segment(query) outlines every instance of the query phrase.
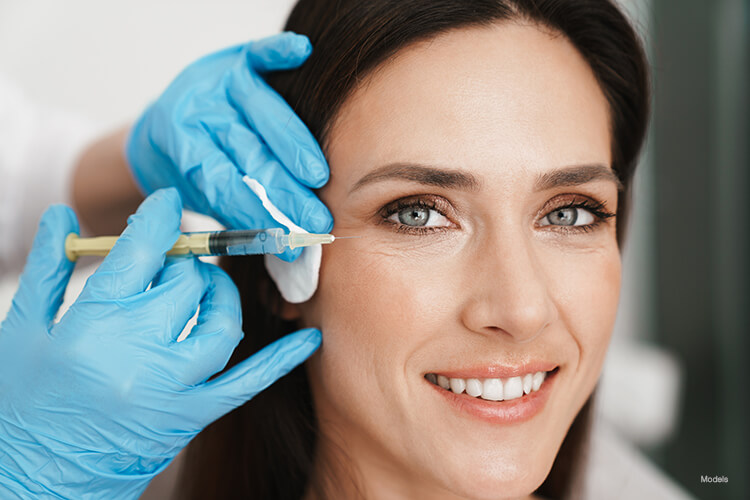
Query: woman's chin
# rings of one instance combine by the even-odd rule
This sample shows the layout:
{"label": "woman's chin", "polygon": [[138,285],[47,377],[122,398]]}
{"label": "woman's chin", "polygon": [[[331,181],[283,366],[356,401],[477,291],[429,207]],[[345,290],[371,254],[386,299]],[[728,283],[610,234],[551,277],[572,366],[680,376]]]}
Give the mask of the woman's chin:
{"label": "woman's chin", "polygon": [[484,450],[467,450],[463,453],[444,454],[438,466],[434,462],[430,466],[430,473],[436,482],[453,493],[463,498],[496,500],[500,498],[525,498],[531,494],[542,484],[549,473],[554,459],[554,453],[548,457],[529,456],[528,449],[510,450],[500,447],[502,451]]}
{"label": "woman's chin", "polygon": [[478,500],[519,499],[525,498],[532,494],[543,482],[546,477],[548,471],[527,470],[526,472],[517,470],[510,472],[506,470],[498,471],[479,470],[473,473],[461,474],[458,478],[451,475],[443,476],[441,480],[447,489],[461,498],[468,498]]}

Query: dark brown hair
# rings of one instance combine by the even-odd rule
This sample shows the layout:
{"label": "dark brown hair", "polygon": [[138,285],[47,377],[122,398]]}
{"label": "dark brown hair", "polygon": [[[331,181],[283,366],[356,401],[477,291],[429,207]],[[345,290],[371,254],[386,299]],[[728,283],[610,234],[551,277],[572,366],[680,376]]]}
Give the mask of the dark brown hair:
{"label": "dark brown hair", "polygon": [[[649,92],[648,69],[644,52],[632,26],[611,0],[299,0],[289,17],[285,29],[309,36],[315,51],[301,69],[267,75],[267,81],[286,99],[323,146],[339,108],[369,73],[405,46],[453,30],[515,20],[534,23],[568,38],[589,64],[609,104],[613,168],[624,187],[618,202],[617,238],[622,245],[633,175],[645,135],[649,112]],[[178,499],[239,498],[284,500],[300,499],[310,485],[318,427],[306,373],[300,366],[251,401],[209,426],[190,443],[178,490]],[[280,296],[268,278],[261,258],[237,257],[222,262],[241,290],[246,336],[234,352],[228,368],[267,344],[298,328],[294,322],[285,322],[273,313],[280,305]],[[591,397],[571,425],[551,472],[537,493],[554,499],[568,496],[582,467],[592,405]],[[329,478],[332,485],[347,478]]]}

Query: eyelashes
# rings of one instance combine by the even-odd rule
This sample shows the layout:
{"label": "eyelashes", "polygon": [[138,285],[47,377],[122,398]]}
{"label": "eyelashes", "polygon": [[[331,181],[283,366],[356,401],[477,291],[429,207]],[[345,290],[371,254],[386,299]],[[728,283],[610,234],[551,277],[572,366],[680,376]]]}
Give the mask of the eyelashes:
{"label": "eyelashes", "polygon": [[[604,202],[596,201],[589,198],[580,197],[579,195],[573,195],[575,198],[563,204],[550,209],[545,207],[546,211],[543,219],[550,222],[547,224],[541,224],[542,228],[551,226],[555,227],[557,231],[570,232],[590,232],[596,229],[605,220],[616,216],[616,214],[606,210]],[[579,210],[586,211],[593,221],[587,224],[575,225],[560,225],[552,224],[550,218],[554,214],[559,214],[566,211],[569,213],[575,211],[573,223],[577,221]]]}
{"label": "eyelashes", "polygon": [[[380,215],[383,223],[390,226],[397,232],[411,234],[422,234],[443,232],[457,226],[449,220],[449,214],[451,214],[450,205],[444,198],[427,195],[404,198],[395,201],[387,205],[380,210]],[[428,223],[434,223],[435,212],[439,218],[445,219],[448,225],[437,226],[433,225],[427,226]],[[423,225],[410,225],[404,222],[410,218],[421,223],[420,216],[425,220]],[[397,216],[397,220],[390,220]]]}
{"label": "eyelashes", "polygon": [[[422,235],[447,231],[459,227],[449,219],[456,216],[452,206],[444,197],[432,195],[418,195],[399,199],[381,208],[379,212],[380,222],[391,227],[396,232],[409,234]],[[555,197],[547,203],[539,213],[543,214],[536,225],[561,233],[586,233],[594,231],[607,219],[617,216],[616,214],[608,211],[604,202],[576,194],[563,194]],[[552,219],[566,218],[572,224],[553,224]],[[580,219],[590,218],[591,222],[584,224],[574,224]]]}

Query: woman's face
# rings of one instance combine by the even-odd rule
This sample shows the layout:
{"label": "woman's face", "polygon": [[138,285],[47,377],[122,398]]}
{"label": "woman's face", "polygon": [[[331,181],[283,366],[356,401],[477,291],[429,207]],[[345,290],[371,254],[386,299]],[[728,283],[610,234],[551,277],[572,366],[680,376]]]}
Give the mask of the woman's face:
{"label": "woman's face", "polygon": [[[570,425],[596,384],[615,318],[620,286],[620,259],[613,217],[601,217],[617,208],[618,186],[611,169],[608,104],[588,64],[563,36],[554,36],[531,25],[508,23],[486,28],[457,30],[409,47],[371,74],[344,104],[331,130],[326,150],[331,170],[330,182],[319,192],[335,218],[334,235],[359,237],[325,246],[317,294],[298,309],[303,323],[322,329],[323,346],[307,364],[322,432],[346,452],[347,459],[360,470],[366,493],[378,498],[518,497],[531,494],[544,480]],[[456,393],[433,383],[438,374],[443,385],[450,377]],[[320,459],[335,451],[323,446]]]}

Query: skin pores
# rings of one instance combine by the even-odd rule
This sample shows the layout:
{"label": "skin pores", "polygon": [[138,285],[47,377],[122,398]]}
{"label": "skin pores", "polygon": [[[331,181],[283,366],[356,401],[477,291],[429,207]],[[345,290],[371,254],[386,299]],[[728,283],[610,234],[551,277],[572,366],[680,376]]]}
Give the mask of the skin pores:
{"label": "skin pores", "polygon": [[[596,384],[614,323],[620,288],[620,258],[613,217],[600,220],[585,208],[563,208],[584,202],[615,212],[618,193],[616,182],[604,176],[578,185],[556,185],[537,192],[534,185],[543,174],[583,165],[611,166],[608,104],[588,64],[565,38],[533,25],[505,23],[489,27],[456,30],[406,48],[370,74],[341,108],[326,144],[331,173],[330,181],[319,193],[335,218],[334,234],[362,236],[324,247],[319,288],[311,301],[288,309],[302,324],[321,328],[324,342],[307,366],[324,441],[317,459],[343,474],[342,464],[357,469],[365,493],[371,498],[521,498],[529,496],[545,479],[568,428]],[[521,367],[540,360],[559,367],[542,410],[522,422],[493,423],[450,404],[424,375],[497,366]],[[381,176],[355,188],[359,180],[385,165],[419,165],[471,176],[475,183],[433,185],[417,174]],[[578,219],[573,227],[560,222],[574,214]],[[341,462],[332,459],[341,449],[347,453]]]}

